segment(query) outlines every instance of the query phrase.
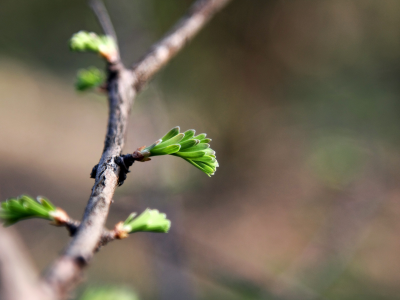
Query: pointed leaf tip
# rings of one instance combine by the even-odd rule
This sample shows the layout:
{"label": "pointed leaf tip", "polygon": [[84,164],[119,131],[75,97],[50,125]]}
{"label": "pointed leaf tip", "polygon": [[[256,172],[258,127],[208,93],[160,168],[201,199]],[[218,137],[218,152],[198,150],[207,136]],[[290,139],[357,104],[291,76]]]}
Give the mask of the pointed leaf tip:
{"label": "pointed leaf tip", "polygon": [[179,134],[180,130],[180,128],[181,127],[177,126],[173,128],[168,132],[168,133],[161,138],[162,142],[164,142],[170,139]]}
{"label": "pointed leaf tip", "polygon": [[198,140],[193,139],[183,142],[181,140],[181,147],[180,151],[184,151],[183,150],[191,148],[195,146],[201,141]]}
{"label": "pointed leaf tip", "polygon": [[185,130],[184,135],[185,135],[183,139],[182,138],[182,142],[192,139],[195,133],[195,130],[194,129],[190,129],[186,131]]}
{"label": "pointed leaf tip", "polygon": [[201,134],[200,134],[194,137],[196,139],[200,140],[205,139],[207,134],[203,133]]}
{"label": "pointed leaf tip", "polygon": [[160,149],[170,145],[177,144],[183,139],[184,135],[183,133],[180,133],[171,138],[166,140],[161,143],[157,145],[152,150]]}

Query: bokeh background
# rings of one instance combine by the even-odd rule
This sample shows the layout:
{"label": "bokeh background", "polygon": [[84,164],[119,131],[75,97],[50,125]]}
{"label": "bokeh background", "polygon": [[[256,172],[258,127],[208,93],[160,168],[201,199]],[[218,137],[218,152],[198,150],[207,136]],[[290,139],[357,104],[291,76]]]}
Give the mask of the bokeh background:
{"label": "bokeh background", "polygon": [[[156,158],[147,163],[135,163],[124,185],[117,190],[107,224],[109,228],[133,211],[139,212],[148,207],[164,210],[174,223],[168,235],[138,233],[125,240],[108,245],[97,255],[87,274],[87,280],[73,296],[77,299],[89,299],[87,288],[112,287],[125,295],[126,290],[134,291],[138,299],[184,300],[329,299],[398,299],[400,291],[400,202],[400,2],[396,0],[233,0],[145,89],[136,100],[130,121],[125,153],[153,142],[174,126],[208,133],[221,166],[212,179],[176,157]],[[95,55],[70,53],[67,44],[70,35],[80,30],[101,31],[85,1],[38,0],[34,1],[0,0],[0,199],[24,194],[45,196],[77,218],[81,218],[93,181],[88,175],[101,156],[106,126],[107,102],[101,94],[74,92],[74,74],[79,68],[104,65]],[[107,6],[119,37],[123,59],[126,64],[133,63],[182,16],[192,2],[188,0],[106,0]],[[43,271],[69,241],[68,233],[39,220],[28,220],[15,226],[38,268]]]}

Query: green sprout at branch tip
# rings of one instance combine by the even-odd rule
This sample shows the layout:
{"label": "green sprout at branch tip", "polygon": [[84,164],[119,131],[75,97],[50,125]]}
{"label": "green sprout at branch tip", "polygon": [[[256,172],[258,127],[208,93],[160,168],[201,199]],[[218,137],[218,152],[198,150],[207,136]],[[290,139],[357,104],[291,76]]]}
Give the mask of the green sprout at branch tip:
{"label": "green sprout at branch tip", "polygon": [[103,84],[105,80],[105,75],[102,71],[95,67],[91,67],[87,69],[83,69],[79,70],[77,74],[75,86],[76,90],[80,91],[84,91],[95,88]]}
{"label": "green sprout at branch tip", "polygon": [[191,129],[184,132],[185,133],[180,133],[180,129],[179,126],[173,128],[163,137],[148,147],[138,149],[139,153],[144,156],[143,162],[153,156],[168,155],[179,156],[197,168],[201,170],[209,176],[214,175],[216,169],[219,165],[216,159],[215,151],[211,149],[209,143],[212,139],[207,138],[205,133],[195,136],[195,130]]}
{"label": "green sprout at branch tip", "polygon": [[133,213],[123,222],[118,223],[115,228],[116,234],[119,239],[126,238],[130,233],[139,232],[148,232],[167,233],[171,226],[171,221],[166,218],[166,214],[162,213],[155,209],[151,209],[147,208],[145,211],[138,216],[135,216],[138,214]]}
{"label": "green sprout at branch tip", "polygon": [[28,196],[24,195],[17,198],[11,198],[1,203],[0,214],[0,218],[4,226],[9,226],[14,224],[22,220],[33,218],[39,218],[48,220],[53,222],[52,225],[63,225],[69,218],[67,214],[61,209],[56,207],[48,200],[42,197],[37,197],[37,201]]}
{"label": "green sprout at branch tip", "polygon": [[79,31],[72,36],[70,40],[69,46],[72,51],[85,52],[93,52],[98,53],[109,61],[114,61],[116,57],[117,53],[117,48],[115,43],[112,37],[105,35],[100,36],[92,32],[83,31]]}

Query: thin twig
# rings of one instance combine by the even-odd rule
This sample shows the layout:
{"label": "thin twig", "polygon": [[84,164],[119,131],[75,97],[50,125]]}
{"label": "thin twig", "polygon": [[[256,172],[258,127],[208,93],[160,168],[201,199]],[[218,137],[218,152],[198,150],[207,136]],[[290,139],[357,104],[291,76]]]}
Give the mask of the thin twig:
{"label": "thin twig", "polygon": [[181,20],[165,38],[151,48],[152,49],[132,70],[128,70],[118,61],[107,65],[108,77],[107,87],[109,102],[109,117],[108,126],[103,153],[97,168],[95,183],[81,223],[74,237],[64,252],[53,264],[48,271],[44,280],[54,299],[64,298],[73,287],[80,281],[84,267],[88,264],[96,250],[102,235],[105,222],[107,218],[114,193],[118,183],[120,168],[114,160],[120,155],[123,148],[130,109],[133,101],[139,88],[145,83],[163,66],[203,27],[213,14],[223,7],[230,0],[198,0],[191,8],[188,15]]}
{"label": "thin twig", "polygon": [[177,23],[160,41],[153,45],[148,53],[132,67],[135,79],[135,84],[137,91],[156,73],[164,66],[204,27],[214,14],[223,8],[231,0],[198,0],[191,7],[187,15],[180,19]]}
{"label": "thin twig", "polygon": [[110,18],[106,8],[102,0],[89,0],[89,4],[91,8],[96,16],[99,23],[102,28],[104,33],[109,36],[111,36],[114,40],[117,45],[118,43],[117,36]]}

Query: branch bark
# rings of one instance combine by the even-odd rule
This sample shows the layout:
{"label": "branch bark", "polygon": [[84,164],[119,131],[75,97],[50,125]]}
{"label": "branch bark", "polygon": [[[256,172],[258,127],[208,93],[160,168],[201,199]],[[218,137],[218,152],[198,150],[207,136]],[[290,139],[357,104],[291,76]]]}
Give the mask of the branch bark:
{"label": "branch bark", "polygon": [[211,19],[214,14],[220,10],[232,0],[197,0],[189,10],[188,14],[179,20],[175,26],[158,42],[152,46],[147,54],[132,67],[133,72],[135,79],[135,84],[136,90],[140,90],[143,85],[181,50],[206,24]]}
{"label": "branch bark", "polygon": [[[118,239],[118,233],[116,229],[112,230],[109,230],[104,228],[102,232],[101,231],[101,236],[96,247],[95,252],[99,251],[101,247],[105,246],[106,245],[110,242],[116,240],[114,239]],[[71,219],[70,219],[62,226],[66,227],[67,231],[68,231],[70,236],[73,237],[75,236],[80,226],[81,222],[77,220]]]}
{"label": "branch bark", "polygon": [[53,299],[58,299],[66,297],[68,293],[81,279],[83,270],[90,261],[98,246],[109,211],[110,205],[118,182],[120,167],[116,164],[115,159],[122,154],[130,109],[138,90],[180,50],[184,47],[189,40],[201,29],[214,14],[231,0],[199,0],[194,3],[187,15],[178,22],[169,33],[151,48],[149,52],[130,70],[126,69],[119,60],[107,65],[108,79],[109,119],[103,153],[98,165],[94,186],[81,223],[75,235],[63,253],[53,264],[46,273],[43,286]]}
{"label": "branch bark", "polygon": [[103,32],[107,35],[112,37],[117,45],[117,43],[118,43],[116,34],[113,26],[108,13],[105,7],[103,2],[100,0],[89,0],[89,4],[91,8],[95,14],[99,23],[102,28]]}
{"label": "branch bark", "polygon": [[118,62],[108,66],[108,71],[109,75],[108,82],[109,114],[108,128],[103,153],[97,168],[97,173],[91,195],[83,217],[82,221],[76,234],[62,256],[54,263],[47,273],[45,279],[56,299],[65,297],[70,289],[80,280],[83,268],[87,265],[96,249],[100,239],[118,181],[120,167],[115,162],[115,158],[121,154],[124,145],[124,141],[128,120],[131,105],[135,95],[135,91],[132,86],[132,74],[128,71]]}

